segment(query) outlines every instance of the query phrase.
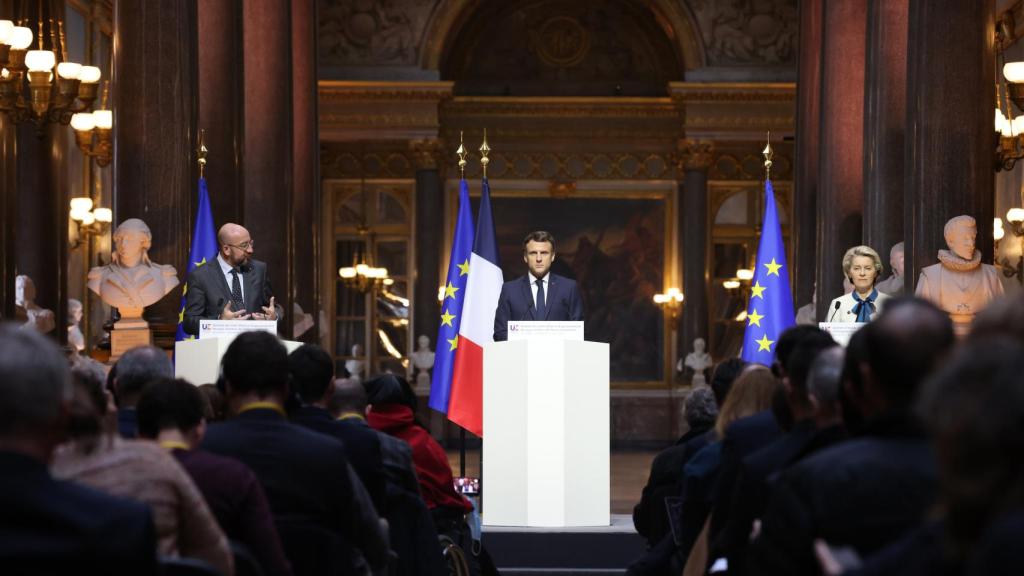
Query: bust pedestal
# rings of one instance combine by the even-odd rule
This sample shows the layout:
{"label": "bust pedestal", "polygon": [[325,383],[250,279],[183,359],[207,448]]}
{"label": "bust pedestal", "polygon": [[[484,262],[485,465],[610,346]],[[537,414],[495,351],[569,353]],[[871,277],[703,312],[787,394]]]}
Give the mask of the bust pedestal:
{"label": "bust pedestal", "polygon": [[124,353],[134,347],[152,345],[152,333],[147,321],[141,318],[141,310],[123,310],[121,319],[115,323],[111,332],[111,362],[116,361]]}

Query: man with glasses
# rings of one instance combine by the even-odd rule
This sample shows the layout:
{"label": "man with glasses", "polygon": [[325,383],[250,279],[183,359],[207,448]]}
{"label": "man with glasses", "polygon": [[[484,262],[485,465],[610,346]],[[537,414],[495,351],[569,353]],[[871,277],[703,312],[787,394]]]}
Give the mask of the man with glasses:
{"label": "man with glasses", "polygon": [[278,320],[282,313],[275,300],[267,273],[266,263],[253,259],[254,241],[246,228],[234,223],[227,223],[221,227],[218,233],[219,252],[215,260],[199,266],[192,271],[188,279],[183,323],[186,333],[198,336],[200,319],[262,320]]}

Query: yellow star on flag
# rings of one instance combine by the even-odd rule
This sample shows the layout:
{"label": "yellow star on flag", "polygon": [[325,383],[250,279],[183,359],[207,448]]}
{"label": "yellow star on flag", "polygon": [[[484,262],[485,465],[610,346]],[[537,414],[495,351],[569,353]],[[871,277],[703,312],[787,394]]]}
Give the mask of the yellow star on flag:
{"label": "yellow star on flag", "polygon": [[204,257],[201,262],[196,262],[194,263],[197,268],[203,266],[207,262],[205,257]]}
{"label": "yellow star on flag", "polygon": [[759,345],[758,352],[762,351],[766,351],[770,352],[770,345],[774,343],[774,341],[768,339],[766,334],[759,340],[754,340]]}
{"label": "yellow star on flag", "polygon": [[752,294],[751,298],[756,297],[764,299],[763,293],[766,288],[761,286],[759,282],[755,282],[755,285],[751,289]]}
{"label": "yellow star on flag", "polygon": [[188,290],[188,286],[187,281],[183,286],[183,291],[182,295],[184,296],[187,295]]}
{"label": "yellow star on flag", "polygon": [[455,293],[460,289],[457,287],[455,287],[449,282],[445,288],[445,298],[451,298],[455,299]]}
{"label": "yellow star on flag", "polygon": [[456,335],[454,339],[447,339],[447,341],[450,345],[450,351],[453,351],[457,349],[458,343],[458,335]]}
{"label": "yellow star on flag", "polygon": [[457,316],[449,314],[449,310],[446,309],[441,317],[442,325],[445,325],[453,327],[452,320]]}
{"label": "yellow star on flag", "polygon": [[178,323],[180,324],[183,323],[184,308],[182,308],[179,313],[179,319]]}
{"label": "yellow star on flag", "polygon": [[458,267],[460,271],[459,275],[462,276],[467,275],[469,271],[469,265],[468,258],[464,263],[460,264],[457,264]]}
{"label": "yellow star on flag", "polygon": [[781,264],[777,264],[774,257],[770,263],[764,264],[768,269],[767,275],[773,275],[780,276],[778,271],[782,266]]}
{"label": "yellow star on flag", "polygon": [[764,315],[759,315],[755,307],[752,313],[748,314],[749,325],[755,325],[760,327],[760,320],[764,318]]}

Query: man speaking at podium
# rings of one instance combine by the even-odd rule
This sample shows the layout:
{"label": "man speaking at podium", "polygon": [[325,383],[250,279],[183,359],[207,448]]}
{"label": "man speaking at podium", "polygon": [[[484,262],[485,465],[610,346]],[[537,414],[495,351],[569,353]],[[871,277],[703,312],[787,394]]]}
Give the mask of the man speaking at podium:
{"label": "man speaking at podium", "polygon": [[254,252],[254,241],[247,229],[237,224],[227,223],[220,228],[217,235],[219,250],[217,257],[212,261],[199,266],[192,271],[188,278],[183,324],[185,332],[198,337],[200,320],[206,319],[241,320],[253,319],[266,320],[277,320],[281,314],[280,309],[276,306],[265,263],[251,258]]}
{"label": "man speaking at podium", "polygon": [[555,238],[547,231],[535,231],[528,234],[524,240],[524,259],[529,269],[529,274],[503,284],[495,314],[494,341],[507,341],[507,325],[509,321],[583,321],[584,315],[582,301],[575,281],[549,272],[555,257]]}

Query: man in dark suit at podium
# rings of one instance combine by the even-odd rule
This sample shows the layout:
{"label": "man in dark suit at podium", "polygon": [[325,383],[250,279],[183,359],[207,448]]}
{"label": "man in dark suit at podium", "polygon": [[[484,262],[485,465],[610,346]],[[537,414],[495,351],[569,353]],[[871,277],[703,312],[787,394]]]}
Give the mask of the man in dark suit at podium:
{"label": "man in dark suit at podium", "polygon": [[555,239],[548,231],[535,231],[528,234],[524,240],[524,260],[530,269],[528,274],[503,284],[495,314],[494,341],[507,341],[507,322],[512,321],[580,321],[584,319],[583,304],[575,281],[552,273],[550,269],[555,257]]}

